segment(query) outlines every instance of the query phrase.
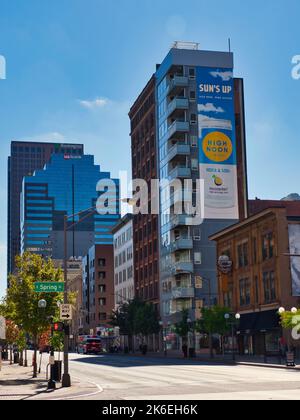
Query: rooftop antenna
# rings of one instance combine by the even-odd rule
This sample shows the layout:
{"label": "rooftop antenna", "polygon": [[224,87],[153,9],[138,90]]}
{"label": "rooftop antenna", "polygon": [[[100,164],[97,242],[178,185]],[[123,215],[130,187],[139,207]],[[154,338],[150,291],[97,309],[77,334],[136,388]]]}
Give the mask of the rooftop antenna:
{"label": "rooftop antenna", "polygon": [[231,53],[231,38],[228,38],[228,41],[229,53]]}

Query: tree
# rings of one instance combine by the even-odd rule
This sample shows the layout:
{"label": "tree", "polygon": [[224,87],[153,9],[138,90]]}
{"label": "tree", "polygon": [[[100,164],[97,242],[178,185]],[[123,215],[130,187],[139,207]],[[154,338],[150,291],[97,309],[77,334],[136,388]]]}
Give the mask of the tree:
{"label": "tree", "polygon": [[226,313],[231,311],[227,308],[216,306],[210,308],[202,308],[202,318],[196,322],[196,331],[208,334],[209,338],[209,343],[210,353],[211,359],[213,356],[213,344],[212,340],[213,334],[219,334],[223,337],[229,330],[229,326],[225,318]]}
{"label": "tree", "polygon": [[[281,323],[282,327],[287,330],[294,330],[298,337],[299,333],[300,327],[300,309],[296,312],[286,311],[282,313],[278,314],[280,315]],[[290,349],[291,345],[291,342],[290,335],[288,335],[288,346]]]}
{"label": "tree", "polygon": [[[17,341],[19,334],[19,329],[16,324],[12,321],[10,320],[6,320],[6,341],[9,346],[10,352],[10,364],[12,364],[13,354],[12,356],[13,351],[13,347],[17,342]],[[3,312],[3,307],[2,309],[2,314]]]}
{"label": "tree", "polygon": [[142,342],[143,344],[144,337],[147,337],[152,334],[157,334],[160,330],[159,320],[158,319],[157,314],[153,305],[148,303],[143,303],[137,310],[135,314],[134,323],[134,329],[136,334],[140,336]]}
{"label": "tree", "polygon": [[[1,307],[5,317],[11,320],[17,325],[22,326],[22,330],[32,336],[34,343],[34,352],[33,377],[37,377],[37,347],[39,336],[48,328],[52,321],[58,314],[57,301],[62,300],[62,293],[35,293],[34,288],[34,282],[58,282],[62,281],[62,273],[60,269],[55,268],[53,261],[50,259],[45,260],[41,256],[27,252],[16,258],[16,273],[9,278],[10,283],[10,287],[7,292],[7,295]],[[38,302],[42,299],[46,300],[47,305],[45,309],[39,309]]]}
{"label": "tree", "polygon": [[148,335],[158,333],[160,328],[158,318],[153,305],[144,302],[137,298],[136,298],[131,301],[123,304],[117,310],[112,313],[111,325],[120,328],[120,335],[128,335],[130,349],[132,349],[132,339],[134,335],[139,335],[142,339]]}
{"label": "tree", "polygon": [[183,340],[183,341],[187,341],[188,335],[192,330],[192,326],[188,321],[189,317],[189,313],[186,309],[182,311],[182,318],[180,322],[175,324],[174,330],[176,334],[180,336]]}

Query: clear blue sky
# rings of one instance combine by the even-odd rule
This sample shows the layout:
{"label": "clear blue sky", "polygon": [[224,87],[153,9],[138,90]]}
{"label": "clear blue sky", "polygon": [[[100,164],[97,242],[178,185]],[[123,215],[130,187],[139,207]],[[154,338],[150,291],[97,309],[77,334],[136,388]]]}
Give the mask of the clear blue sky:
{"label": "clear blue sky", "polygon": [[174,40],[198,41],[203,50],[227,50],[227,39],[231,37],[235,60],[235,76],[245,78],[247,140],[250,197],[279,199],[291,192],[300,192],[299,183],[300,80],[296,81],[291,78],[292,56],[300,54],[299,31],[300,4],[298,0],[272,0],[244,2],[240,0],[113,0],[1,0],[0,13],[0,54],[7,58],[7,80],[0,80],[0,197],[1,201],[0,216],[2,223],[0,227],[0,297],[6,283],[6,205],[7,201],[6,168],[10,141],[28,139],[34,140],[84,142],[88,153],[95,154],[97,163],[117,177],[118,169],[130,169],[130,152],[128,112],[130,105],[155,69],[155,64],[162,60]]}

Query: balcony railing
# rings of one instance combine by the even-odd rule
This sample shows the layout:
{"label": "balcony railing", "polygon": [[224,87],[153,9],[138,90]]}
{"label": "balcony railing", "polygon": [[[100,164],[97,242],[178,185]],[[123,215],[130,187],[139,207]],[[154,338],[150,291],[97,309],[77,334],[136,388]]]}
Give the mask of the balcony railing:
{"label": "balcony railing", "polygon": [[175,262],[173,267],[172,272],[173,275],[177,275],[185,273],[193,273],[194,269],[193,262],[189,261],[178,261],[180,262]]}
{"label": "balcony railing", "polygon": [[183,178],[188,179],[192,178],[191,177],[191,168],[178,166],[169,172],[169,179],[171,180]]}
{"label": "balcony railing", "polygon": [[172,290],[172,299],[183,299],[194,298],[195,296],[195,292],[194,288],[190,287],[188,288],[177,288]]}
{"label": "balcony railing", "polygon": [[188,250],[193,249],[193,239],[189,238],[179,238],[181,239],[177,239],[171,246],[171,252],[174,252],[180,250]]}
{"label": "balcony railing", "polygon": [[168,95],[169,95],[175,92],[176,90],[181,89],[187,87],[189,82],[188,77],[180,76],[174,76],[174,77],[170,82],[168,88]]}
{"label": "balcony railing", "polygon": [[177,110],[188,110],[189,108],[189,102],[187,98],[177,98],[173,99],[168,106],[167,111],[167,116],[169,117]]}
{"label": "balcony railing", "polygon": [[178,156],[186,156],[190,155],[190,146],[186,144],[183,144],[179,143],[170,148],[166,157],[164,160],[164,162],[165,164],[169,162]]}
{"label": "balcony railing", "polygon": [[175,134],[180,133],[185,133],[189,132],[189,122],[176,120],[170,125],[168,129],[167,136],[168,139],[172,138]]}

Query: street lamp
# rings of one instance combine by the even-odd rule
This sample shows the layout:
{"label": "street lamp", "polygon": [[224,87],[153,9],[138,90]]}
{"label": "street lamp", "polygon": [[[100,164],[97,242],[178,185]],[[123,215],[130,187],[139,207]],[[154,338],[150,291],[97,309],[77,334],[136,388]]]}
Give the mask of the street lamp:
{"label": "street lamp", "polygon": [[239,322],[241,318],[241,315],[238,313],[234,315],[235,314],[231,314],[227,313],[224,316],[225,320],[231,325],[232,341],[232,357],[234,362],[235,360],[235,355],[234,338],[234,328],[237,322]]}
{"label": "street lamp", "polygon": [[[67,232],[75,226],[93,215],[97,211],[97,207],[95,206],[88,209],[80,211],[80,212],[68,215],[64,215],[64,258],[63,262],[64,270],[64,283],[65,287],[64,292],[64,298],[63,303],[68,304],[68,254]],[[69,328],[68,321],[64,321],[65,326],[64,331],[64,372],[62,378],[62,387],[71,387],[71,378],[69,372],[69,362],[68,358],[69,344]],[[131,199],[120,199],[116,201],[129,203],[133,202]],[[69,219],[73,219],[70,227],[68,224]],[[75,217],[79,216],[79,220],[75,222]],[[82,213],[84,215],[81,217]]]}
{"label": "street lamp", "polygon": [[46,300],[42,299],[43,300],[39,300],[38,304],[38,308],[43,309],[45,309],[47,307],[47,303]]}

